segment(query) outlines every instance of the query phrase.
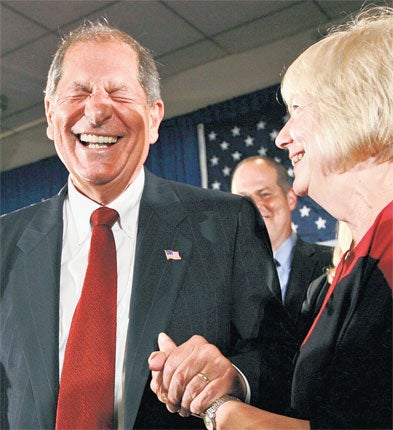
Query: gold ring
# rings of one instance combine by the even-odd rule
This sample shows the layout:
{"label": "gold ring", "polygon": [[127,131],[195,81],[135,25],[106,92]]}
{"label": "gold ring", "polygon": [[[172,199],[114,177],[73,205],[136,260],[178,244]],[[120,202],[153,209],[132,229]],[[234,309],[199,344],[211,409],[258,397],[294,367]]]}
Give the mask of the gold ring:
{"label": "gold ring", "polygon": [[207,377],[207,376],[202,373],[198,373],[197,376],[201,378],[207,383],[211,382],[210,381]]}

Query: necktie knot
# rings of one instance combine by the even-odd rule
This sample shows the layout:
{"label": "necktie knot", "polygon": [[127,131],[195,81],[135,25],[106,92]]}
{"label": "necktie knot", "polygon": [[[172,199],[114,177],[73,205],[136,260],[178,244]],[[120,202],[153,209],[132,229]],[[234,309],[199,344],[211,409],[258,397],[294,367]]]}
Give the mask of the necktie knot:
{"label": "necktie knot", "polygon": [[93,225],[93,226],[100,225],[105,225],[111,228],[117,220],[119,217],[119,215],[117,211],[113,209],[104,206],[97,209],[92,213],[91,217],[91,221]]}

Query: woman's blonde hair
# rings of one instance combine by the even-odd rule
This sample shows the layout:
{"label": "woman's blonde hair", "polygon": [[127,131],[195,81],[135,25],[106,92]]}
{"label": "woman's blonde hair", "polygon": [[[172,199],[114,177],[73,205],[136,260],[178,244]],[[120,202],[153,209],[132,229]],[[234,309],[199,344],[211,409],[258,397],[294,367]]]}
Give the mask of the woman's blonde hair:
{"label": "woman's blonde hair", "polygon": [[338,221],[337,226],[337,241],[333,251],[332,266],[326,270],[328,278],[328,282],[331,283],[335,275],[336,269],[340,261],[344,255],[350,250],[352,242],[352,234],[347,224],[342,221]]}
{"label": "woman's blonde hair", "polygon": [[318,114],[318,123],[323,137],[318,143],[328,171],[345,171],[359,163],[373,157],[378,164],[393,159],[393,7],[371,7],[361,12],[350,22],[333,30],[324,38],[309,48],[294,61],[285,74],[282,83],[281,92],[291,114],[292,99],[296,94],[307,95],[316,106]]}

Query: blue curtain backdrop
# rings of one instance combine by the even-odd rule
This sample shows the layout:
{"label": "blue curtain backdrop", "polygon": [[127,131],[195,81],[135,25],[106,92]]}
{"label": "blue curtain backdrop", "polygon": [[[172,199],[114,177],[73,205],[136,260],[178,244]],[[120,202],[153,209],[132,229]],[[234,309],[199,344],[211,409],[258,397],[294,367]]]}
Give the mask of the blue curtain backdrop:
{"label": "blue curtain backdrop", "polygon": [[[160,177],[194,185],[220,189],[224,191],[229,190],[230,171],[236,163],[247,156],[265,152],[269,156],[278,159],[290,169],[289,161],[284,151],[279,151],[274,145],[275,133],[279,131],[285,119],[285,107],[277,101],[278,87],[275,86],[198,110],[192,113],[164,121],[160,128],[160,136],[158,142],[151,147],[146,167]],[[56,156],[41,161],[1,173],[1,213],[6,213],[49,197],[58,192],[67,180],[67,171]],[[304,240],[311,242],[333,240],[335,236],[335,220],[321,208],[308,198],[302,198],[294,215],[294,225]],[[223,151],[221,145],[224,142],[228,143],[228,151]],[[214,161],[215,157],[219,159],[216,165]],[[233,156],[237,151],[240,155]]]}
{"label": "blue curtain backdrop", "polygon": [[159,140],[153,145],[151,145],[149,156],[145,164],[148,169],[158,176],[164,178],[186,183],[197,186],[201,185],[199,165],[198,159],[199,155],[198,150],[198,143],[196,127],[191,114],[164,121],[160,127],[159,136]]}
{"label": "blue curtain backdrop", "polygon": [[24,166],[7,171],[1,173],[1,213],[7,213],[47,198],[57,193],[60,189],[67,181],[68,173],[61,161],[56,157],[51,157],[46,159]]}

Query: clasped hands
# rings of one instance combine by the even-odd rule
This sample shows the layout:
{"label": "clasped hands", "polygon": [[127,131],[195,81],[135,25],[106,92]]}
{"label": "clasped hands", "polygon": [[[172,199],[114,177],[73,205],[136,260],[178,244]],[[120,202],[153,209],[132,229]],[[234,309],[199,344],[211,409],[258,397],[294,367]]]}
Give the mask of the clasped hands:
{"label": "clasped hands", "polygon": [[158,340],[159,351],[154,351],[148,359],[149,367],[152,372],[151,388],[161,402],[165,403],[168,410],[173,413],[177,412],[185,418],[191,414],[199,416],[203,412],[218,398],[225,394],[231,394],[243,400],[246,395],[246,386],[243,378],[229,360],[221,354],[220,350],[201,336],[195,335],[178,347],[171,338],[164,333],[160,333]]}

